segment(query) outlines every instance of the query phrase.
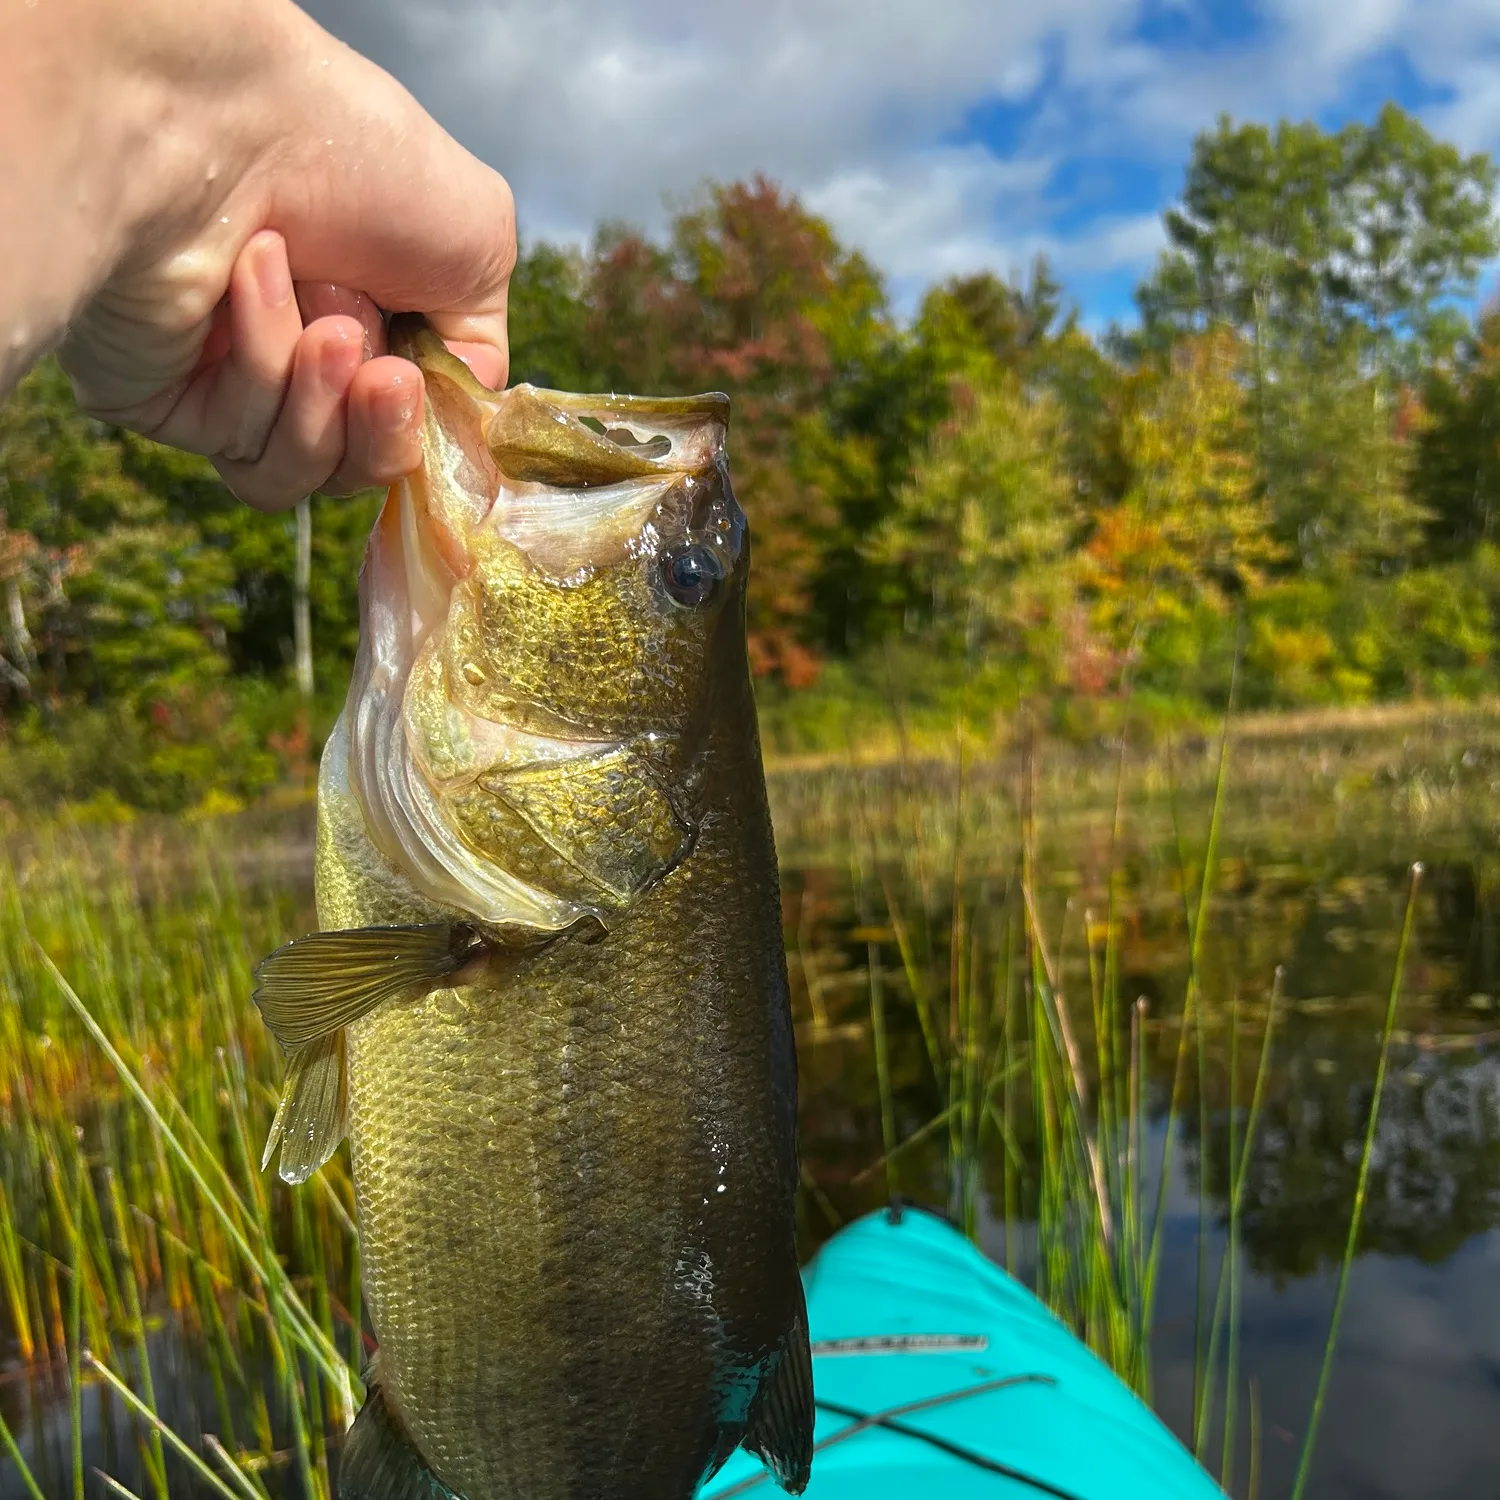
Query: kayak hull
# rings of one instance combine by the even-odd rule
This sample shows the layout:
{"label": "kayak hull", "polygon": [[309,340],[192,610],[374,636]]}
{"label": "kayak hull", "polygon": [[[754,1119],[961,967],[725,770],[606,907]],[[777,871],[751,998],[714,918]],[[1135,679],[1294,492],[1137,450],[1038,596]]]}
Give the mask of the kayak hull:
{"label": "kayak hull", "polygon": [[[877,1212],[846,1227],[828,1242],[803,1272],[813,1346],[818,1446],[805,1500],[910,1500],[931,1495],[951,1500],[1172,1500],[1223,1500],[1219,1488],[1157,1417],[1034,1296],[937,1216],[910,1208]],[[739,1451],[702,1491],[703,1500],[772,1500],[779,1492],[756,1458]]]}

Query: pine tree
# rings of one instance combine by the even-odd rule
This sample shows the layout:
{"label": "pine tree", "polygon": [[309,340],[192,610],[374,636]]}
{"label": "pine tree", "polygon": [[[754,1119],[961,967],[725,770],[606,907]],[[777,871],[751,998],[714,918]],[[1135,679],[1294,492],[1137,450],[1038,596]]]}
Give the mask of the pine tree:
{"label": "pine tree", "polygon": [[1062,462],[1063,418],[1056,401],[1045,393],[1029,394],[1015,371],[992,371],[987,382],[962,391],[954,415],[937,433],[898,496],[898,509],[868,543],[872,559],[899,567],[906,576],[913,604],[907,627],[917,631],[935,655],[1015,663],[1032,685],[1055,683],[1061,668],[1061,641],[1074,586],[1069,550],[1079,523],[1076,490]]}

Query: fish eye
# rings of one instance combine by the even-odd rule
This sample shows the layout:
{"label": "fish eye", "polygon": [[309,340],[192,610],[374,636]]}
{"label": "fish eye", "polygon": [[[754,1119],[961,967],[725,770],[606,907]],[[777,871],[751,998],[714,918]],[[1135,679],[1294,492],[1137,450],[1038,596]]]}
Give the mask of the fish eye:
{"label": "fish eye", "polygon": [[719,558],[713,550],[701,544],[692,544],[674,549],[664,556],[662,570],[665,587],[675,602],[686,607],[702,606],[712,598],[723,578],[723,568]]}

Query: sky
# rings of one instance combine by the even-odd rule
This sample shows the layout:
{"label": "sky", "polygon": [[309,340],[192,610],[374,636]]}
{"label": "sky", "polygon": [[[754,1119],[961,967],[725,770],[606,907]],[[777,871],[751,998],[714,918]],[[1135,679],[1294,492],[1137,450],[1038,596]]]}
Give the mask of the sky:
{"label": "sky", "polygon": [[612,0],[305,0],[322,24],[393,72],[458,139],[512,182],[522,237],[585,242],[601,218],[623,219],[654,232],[705,183],[763,172],[790,188],[883,271],[899,308],[910,308],[929,282],[982,268],[1013,275],[1043,251],[1091,328],[1131,319],[1133,290],[1162,247],[1161,214],[1179,192],[1193,137],[1225,111],[1237,120],[1313,119],[1327,127],[1373,116],[1388,98],[1415,112],[1432,131],[1469,149],[1500,150],[1500,0]]}

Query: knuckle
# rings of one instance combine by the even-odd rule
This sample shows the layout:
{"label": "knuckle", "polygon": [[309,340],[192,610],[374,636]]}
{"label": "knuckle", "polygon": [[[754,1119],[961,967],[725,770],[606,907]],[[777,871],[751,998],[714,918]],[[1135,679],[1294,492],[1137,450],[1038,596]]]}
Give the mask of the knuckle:
{"label": "knuckle", "polygon": [[214,466],[227,486],[238,499],[255,510],[267,513],[279,512],[296,503],[302,496],[290,488],[278,477],[265,472],[256,472],[261,467],[218,457],[213,460]]}
{"label": "knuckle", "polygon": [[359,466],[351,463],[341,465],[314,487],[319,493],[334,497],[344,497],[372,487],[380,482],[372,475]]}
{"label": "knuckle", "polygon": [[155,329],[170,338],[184,339],[201,332],[211,319],[224,296],[228,281],[228,273],[219,254],[198,247],[177,252],[161,263],[152,279],[156,286],[141,289],[142,301],[150,301],[150,322]]}

